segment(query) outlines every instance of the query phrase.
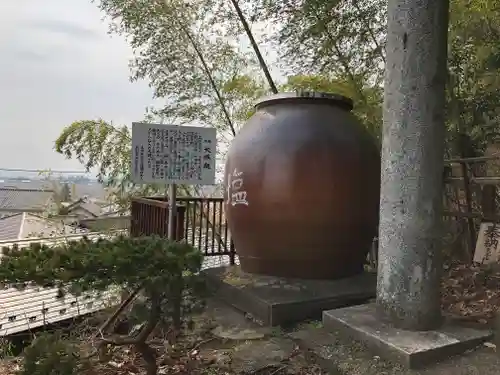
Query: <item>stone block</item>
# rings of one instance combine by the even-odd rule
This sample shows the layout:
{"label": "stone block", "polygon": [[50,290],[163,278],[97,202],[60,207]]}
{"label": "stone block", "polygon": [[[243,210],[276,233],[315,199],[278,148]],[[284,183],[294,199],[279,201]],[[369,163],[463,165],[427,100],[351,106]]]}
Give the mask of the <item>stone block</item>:
{"label": "stone block", "polygon": [[387,321],[379,316],[373,303],[326,311],[323,314],[323,324],[326,330],[336,331],[341,335],[362,342],[375,354],[385,359],[399,363],[408,368],[419,368],[464,352],[475,347],[492,338],[492,331],[482,330],[446,323],[439,330],[425,331],[408,331],[395,328]]}
{"label": "stone block", "polygon": [[202,271],[206,278],[209,286],[216,297],[231,305],[241,311],[248,314],[262,325],[271,326],[286,325],[310,319],[320,319],[324,310],[364,303],[375,296],[376,282],[376,274],[366,273],[353,277],[337,280],[312,280],[290,279],[244,273],[238,266],[212,268]]}

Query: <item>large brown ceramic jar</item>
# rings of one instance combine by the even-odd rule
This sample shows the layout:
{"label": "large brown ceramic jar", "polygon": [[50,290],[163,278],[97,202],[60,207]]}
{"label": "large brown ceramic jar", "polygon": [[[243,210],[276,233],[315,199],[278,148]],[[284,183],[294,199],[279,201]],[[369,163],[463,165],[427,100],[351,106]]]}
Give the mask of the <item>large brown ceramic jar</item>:
{"label": "large brown ceramic jar", "polygon": [[225,210],[230,230],[243,271],[276,276],[304,278],[331,279],[346,277],[362,272],[365,259],[377,230],[380,182],[380,153],[374,139],[351,113],[352,100],[338,95],[308,92],[279,94],[260,100],[256,106],[256,111],[232,142],[227,157],[225,172],[226,199]]}

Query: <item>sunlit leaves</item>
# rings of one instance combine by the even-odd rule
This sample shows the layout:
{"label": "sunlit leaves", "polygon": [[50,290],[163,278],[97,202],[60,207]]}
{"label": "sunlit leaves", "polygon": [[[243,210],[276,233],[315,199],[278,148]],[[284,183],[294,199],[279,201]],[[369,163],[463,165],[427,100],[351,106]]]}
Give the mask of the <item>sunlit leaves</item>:
{"label": "sunlit leaves", "polygon": [[116,127],[101,119],[99,120],[87,120],[75,122],[65,128],[55,142],[55,150],[68,158],[78,159],[89,171],[97,169],[98,179],[109,187],[111,201],[124,209],[128,208],[131,196],[138,195],[150,195],[165,190],[165,186],[147,185],[135,185],[131,178],[131,135],[130,128],[126,126]]}
{"label": "sunlit leaves", "polygon": [[305,74],[318,73],[342,76],[348,74],[346,68],[356,76],[360,75],[380,81],[383,69],[383,50],[385,35],[385,19],[386,5],[384,0],[371,1],[361,0],[333,1],[317,0],[292,0],[284,2],[273,2],[264,0],[254,2],[263,19],[276,23],[278,31],[274,39],[279,46],[282,58],[287,61],[291,74]]}
{"label": "sunlit leaves", "polygon": [[[358,0],[329,1],[323,0],[290,0],[282,2],[263,0],[253,0],[254,8],[260,19],[277,24],[276,33],[271,36],[291,74],[324,74],[348,81],[356,90],[350,91],[357,107],[371,108],[379,113],[380,105],[374,103],[382,98],[379,91],[374,95],[366,93],[366,87],[382,87],[383,74],[385,58],[383,49],[386,35],[386,16],[387,0],[366,1]],[[471,135],[478,149],[482,149],[486,143],[498,139],[498,125],[500,118],[496,99],[499,95],[500,43],[500,8],[495,0],[457,0],[451,2],[451,15],[449,37],[449,66],[450,78],[448,86],[448,144],[451,149],[458,132],[464,132]],[[371,119],[371,114],[364,121]]]}
{"label": "sunlit leaves", "polygon": [[450,98],[449,107],[448,126],[450,138],[455,142],[458,138],[457,133],[466,133],[471,137],[476,149],[480,152],[490,142],[497,141],[500,135],[499,130],[500,113],[498,107],[498,98],[500,94],[500,82],[498,78],[500,74],[500,46],[498,42],[500,38],[500,8],[495,0],[458,0],[451,3],[450,25],[449,32],[449,57],[448,62],[450,77],[448,92]]}
{"label": "sunlit leaves", "polygon": [[[176,0],[101,0],[99,4],[101,9],[112,18],[113,31],[121,33],[127,36],[134,50],[135,57],[131,63],[132,80],[146,79],[154,91],[155,97],[164,99],[166,105],[153,111],[158,117],[167,118],[172,122],[179,124],[195,123],[209,126],[228,127],[227,121],[220,122],[221,104],[217,97],[209,76],[214,80],[218,89],[238,74],[245,73],[251,63],[250,58],[244,54],[232,40],[219,31],[222,27],[212,12],[215,2],[208,0],[192,0],[188,1]],[[208,69],[201,63],[198,51],[202,54]],[[226,105],[231,106],[233,102],[226,100]]]}

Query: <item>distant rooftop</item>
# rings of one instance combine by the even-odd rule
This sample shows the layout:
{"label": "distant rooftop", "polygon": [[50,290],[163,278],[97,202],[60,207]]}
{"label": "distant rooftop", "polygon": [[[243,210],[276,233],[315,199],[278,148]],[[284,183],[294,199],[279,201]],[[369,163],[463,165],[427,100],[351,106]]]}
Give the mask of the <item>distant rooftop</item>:
{"label": "distant rooftop", "polygon": [[[10,189],[53,192],[55,189],[59,190],[65,182],[63,182],[56,180],[0,180],[0,191],[6,189]],[[70,190],[71,200],[75,201],[81,198],[86,197],[101,201],[106,201],[108,197],[108,193],[103,185],[95,182],[83,183],[77,183],[67,182],[68,186]],[[0,209],[2,209],[2,200],[0,196]]]}
{"label": "distant rooftop", "polygon": [[6,179],[0,181],[0,189],[8,188],[9,189],[16,189],[37,190],[44,190],[53,191],[54,187],[49,181],[39,180],[4,180]]}
{"label": "distant rooftop", "polygon": [[5,240],[17,240],[20,238],[20,234],[23,220],[24,220],[24,213],[20,213],[0,218],[0,241]]}
{"label": "distant rooftop", "polygon": [[0,241],[12,241],[33,238],[50,238],[60,236],[85,233],[85,231],[78,228],[67,225],[57,220],[53,220],[31,213],[24,212],[0,218]]}
{"label": "distant rooftop", "polygon": [[101,215],[103,211],[103,208],[99,205],[89,199],[81,198],[80,199],[72,203],[66,205],[66,209],[68,213],[72,214],[74,210],[82,209],[86,211],[92,215],[92,216],[97,217]]}
{"label": "distant rooftop", "polygon": [[23,189],[12,187],[0,187],[0,212],[31,211],[41,211],[45,210],[53,194],[53,192],[49,190]]}
{"label": "distant rooftop", "polygon": [[108,194],[105,188],[102,184],[97,183],[79,184],[75,184],[69,183],[69,185],[73,200],[76,200],[86,196],[92,198],[104,201],[108,199]]}

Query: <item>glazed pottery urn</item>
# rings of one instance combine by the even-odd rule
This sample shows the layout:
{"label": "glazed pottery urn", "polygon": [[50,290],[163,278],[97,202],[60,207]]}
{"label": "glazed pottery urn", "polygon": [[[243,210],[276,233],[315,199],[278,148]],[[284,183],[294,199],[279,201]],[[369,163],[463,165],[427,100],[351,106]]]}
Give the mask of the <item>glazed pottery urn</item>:
{"label": "glazed pottery urn", "polygon": [[380,180],[380,151],[376,141],[351,112],[353,105],[350,99],[336,94],[301,92],[277,94],[260,100],[256,105],[256,111],[233,140],[229,148],[225,168],[225,214],[243,272],[304,279],[334,279],[352,276],[362,272],[365,260],[378,227]]}

